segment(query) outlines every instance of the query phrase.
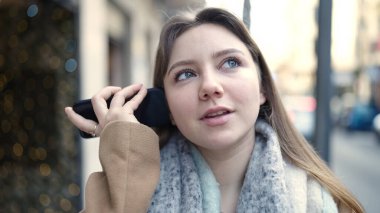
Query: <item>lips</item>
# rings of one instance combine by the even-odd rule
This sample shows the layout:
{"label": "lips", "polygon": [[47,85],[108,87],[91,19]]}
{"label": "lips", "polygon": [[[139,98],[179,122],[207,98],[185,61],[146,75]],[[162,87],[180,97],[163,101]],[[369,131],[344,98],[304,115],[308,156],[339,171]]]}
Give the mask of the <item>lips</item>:
{"label": "lips", "polygon": [[231,113],[231,110],[227,108],[223,107],[215,107],[210,109],[209,109],[205,112],[201,118],[201,120],[215,118],[223,116]]}
{"label": "lips", "polygon": [[222,110],[224,111],[219,111],[211,113],[206,114],[203,118],[207,119],[209,118],[213,118],[224,115],[230,113],[228,110]]}
{"label": "lips", "polygon": [[233,113],[233,110],[230,109],[222,106],[216,106],[218,107],[213,107],[208,109],[201,117],[200,120],[206,125],[211,127],[222,126],[228,123],[228,122],[231,118],[231,114]]}

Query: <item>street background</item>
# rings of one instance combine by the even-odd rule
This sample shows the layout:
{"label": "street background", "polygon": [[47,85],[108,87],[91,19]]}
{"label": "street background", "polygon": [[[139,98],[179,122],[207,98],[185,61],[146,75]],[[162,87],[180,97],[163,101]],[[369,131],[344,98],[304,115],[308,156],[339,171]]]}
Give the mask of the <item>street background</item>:
{"label": "street background", "polygon": [[189,12],[206,7],[219,7],[229,10],[244,21],[264,55],[289,115],[295,125],[308,141],[315,146],[337,175],[360,201],[369,213],[380,212],[380,92],[380,0],[175,0],[28,0],[22,1],[0,0],[0,212],[78,212],[83,206],[84,185],[90,173],[102,170],[98,158],[98,138],[83,140],[64,114],[64,107],[72,105],[77,100],[89,98],[106,85],[124,86],[138,82],[150,87],[152,83],[153,63],[161,27],[168,18],[181,12]]}

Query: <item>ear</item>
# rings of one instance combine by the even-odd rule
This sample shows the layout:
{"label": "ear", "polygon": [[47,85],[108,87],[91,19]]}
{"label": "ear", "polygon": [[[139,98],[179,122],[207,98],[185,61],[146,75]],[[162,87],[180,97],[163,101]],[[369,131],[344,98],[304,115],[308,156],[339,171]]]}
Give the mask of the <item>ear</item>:
{"label": "ear", "polygon": [[266,98],[263,92],[260,92],[260,105],[264,104],[266,102]]}

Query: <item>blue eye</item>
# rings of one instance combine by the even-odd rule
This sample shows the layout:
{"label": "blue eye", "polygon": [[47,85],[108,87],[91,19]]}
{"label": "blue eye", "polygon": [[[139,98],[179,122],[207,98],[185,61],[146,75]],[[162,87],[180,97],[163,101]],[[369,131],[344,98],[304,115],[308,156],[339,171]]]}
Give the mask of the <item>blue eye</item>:
{"label": "blue eye", "polygon": [[182,71],[176,74],[175,79],[177,81],[182,81],[196,76],[193,72],[184,70],[185,71]]}
{"label": "blue eye", "polygon": [[238,67],[239,65],[240,67],[240,61],[239,61],[235,58],[230,58],[226,60],[225,60],[221,67],[221,68],[225,68],[229,69]]}

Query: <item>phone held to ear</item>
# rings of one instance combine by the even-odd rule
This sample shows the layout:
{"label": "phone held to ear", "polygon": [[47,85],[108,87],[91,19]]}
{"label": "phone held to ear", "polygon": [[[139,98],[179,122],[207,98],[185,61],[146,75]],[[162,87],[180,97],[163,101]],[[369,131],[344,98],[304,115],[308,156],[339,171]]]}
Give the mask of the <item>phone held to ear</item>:
{"label": "phone held to ear", "polygon": [[[149,88],[146,96],[134,113],[135,116],[139,122],[150,127],[158,127],[167,126],[171,124],[169,115],[169,111],[166,100],[165,95],[163,90],[158,88]],[[73,106],[73,110],[85,118],[98,122],[98,120],[96,116],[91,103],[91,99],[87,99],[76,102]],[[86,138],[91,138],[94,137],[90,134],[79,130],[81,137]],[[107,101],[107,106],[110,107],[112,96]],[[129,97],[125,102],[129,101],[132,97]]]}

